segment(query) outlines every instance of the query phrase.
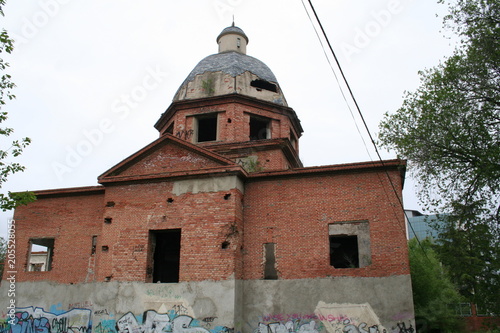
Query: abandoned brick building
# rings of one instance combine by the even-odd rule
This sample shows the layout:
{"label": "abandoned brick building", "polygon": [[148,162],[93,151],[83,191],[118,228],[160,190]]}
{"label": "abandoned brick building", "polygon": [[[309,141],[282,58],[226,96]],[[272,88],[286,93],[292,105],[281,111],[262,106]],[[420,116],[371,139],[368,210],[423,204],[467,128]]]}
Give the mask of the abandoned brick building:
{"label": "abandoned brick building", "polygon": [[[178,89],[172,103],[155,124],[160,138],[98,176],[99,186],[36,191],[38,200],[15,211],[17,256],[15,313],[3,327],[3,332],[19,332],[18,325],[48,328],[50,332],[208,332],[404,332],[413,325],[413,307],[404,217],[398,199],[402,194],[405,165],[403,161],[391,160],[304,168],[299,158],[299,139],[303,131],[296,113],[289,107],[274,75],[264,63],[245,54],[249,37],[234,25],[223,30],[217,38],[219,52],[201,60]],[[4,283],[0,290],[4,296],[9,285]],[[40,247],[46,258],[40,264]],[[9,299],[0,301],[5,310]],[[31,262],[36,251],[38,262]]]}

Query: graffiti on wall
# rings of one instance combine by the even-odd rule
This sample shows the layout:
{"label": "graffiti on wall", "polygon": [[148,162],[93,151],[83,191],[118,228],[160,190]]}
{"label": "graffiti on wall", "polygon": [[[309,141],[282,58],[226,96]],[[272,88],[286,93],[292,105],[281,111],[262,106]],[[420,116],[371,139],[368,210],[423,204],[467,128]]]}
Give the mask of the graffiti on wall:
{"label": "graffiti on wall", "polygon": [[[326,332],[333,333],[413,333],[416,331],[410,323],[408,326],[403,322],[399,322],[388,331],[380,325],[369,325],[365,322],[360,322],[356,320],[345,319],[341,320],[336,319],[329,322],[329,325],[323,325],[322,321],[314,320],[307,321],[301,320],[290,320],[286,322],[277,322],[259,323],[258,329],[255,329],[254,333],[318,333],[325,330]],[[330,326],[329,328],[324,326]]]}
{"label": "graffiti on wall", "polygon": [[[217,326],[211,329],[212,318],[206,318],[200,321],[186,314],[188,309],[181,305],[175,306],[167,313],[162,314],[152,310],[145,311],[142,317],[142,320],[130,312],[124,315],[116,321],[116,333],[163,333],[169,332],[176,333],[223,333],[232,332],[233,330],[224,326]],[[202,326],[204,323],[205,327]]]}
{"label": "graffiti on wall", "polygon": [[91,310],[87,309],[72,309],[61,314],[56,314],[44,311],[42,308],[27,307],[29,308],[17,308],[13,322],[8,325],[2,326],[2,330],[0,333],[91,333]]}
{"label": "graffiti on wall", "polygon": [[322,329],[321,322],[311,321],[305,323],[299,320],[294,321],[290,320],[285,323],[275,322],[266,324],[262,323],[259,323],[259,327],[253,333],[314,333],[319,333]]}
{"label": "graffiti on wall", "polygon": [[[234,329],[223,326],[211,327],[216,317],[209,317],[198,320],[187,314],[189,309],[180,304],[174,306],[166,313],[159,313],[154,310],[148,310],[140,315],[136,315],[131,312],[126,313],[118,319],[104,319],[112,318],[107,309],[93,311],[89,309],[75,308],[60,314],[51,313],[37,307],[21,308],[16,309],[15,317],[12,323],[5,321],[0,324],[0,333],[120,333],[233,333]],[[93,312],[95,328],[93,328],[92,317]]]}

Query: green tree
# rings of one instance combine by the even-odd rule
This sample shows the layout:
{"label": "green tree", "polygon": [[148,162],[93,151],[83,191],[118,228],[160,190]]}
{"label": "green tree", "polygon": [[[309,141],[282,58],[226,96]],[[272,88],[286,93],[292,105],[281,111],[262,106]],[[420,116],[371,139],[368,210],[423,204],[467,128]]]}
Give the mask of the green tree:
{"label": "green tree", "polygon": [[414,238],[409,241],[409,253],[413,295],[415,310],[415,314],[420,327],[419,332],[429,332],[437,329],[441,332],[458,332],[460,323],[453,310],[452,305],[460,302],[460,295],[444,270],[435,252],[433,251],[431,242],[428,238],[418,244],[417,240]]}
{"label": "green tree", "polygon": [[425,210],[449,214],[437,248],[442,263],[450,267],[451,279],[459,285],[461,294],[474,303],[498,294],[500,269],[498,256],[500,219],[500,3],[496,0],[455,0],[450,3],[450,14],[445,17],[445,25],[452,28],[461,40],[454,53],[436,67],[420,72],[421,82],[417,90],[406,94],[402,107],[393,114],[386,114],[380,125],[379,141],[382,146],[396,151],[400,157],[408,160],[410,170],[420,185],[419,198]]}
{"label": "green tree", "polygon": [[475,304],[480,314],[500,314],[500,302],[498,302],[498,295],[500,288],[500,238],[499,229],[492,227],[492,223],[477,223],[476,216],[482,214],[480,205],[468,205],[455,209],[461,209],[460,218],[449,216],[447,223],[443,224],[439,231],[440,236],[434,247],[440,260],[449,270],[451,279],[467,301]]}
{"label": "green tree", "polygon": [[[15,173],[24,171],[25,167],[11,160],[22,154],[24,148],[31,142],[29,138],[22,138],[24,139],[11,141],[9,144],[5,145],[5,139],[0,145],[0,189],[7,180],[9,176]],[[8,113],[1,110],[8,100],[13,100],[16,96],[12,94],[12,89],[16,86],[11,80],[11,76],[5,72],[9,65],[3,58],[0,58],[0,72],[4,73],[0,77],[0,136],[8,137],[15,131],[11,128],[1,126],[8,118]],[[0,193],[0,208],[4,211],[12,209],[21,204],[25,204],[34,200],[34,194],[30,192],[18,193],[12,193],[10,192],[6,194]],[[13,41],[4,28],[0,33],[0,54],[5,52],[10,54],[13,50]],[[4,17],[3,7],[5,4],[5,0],[0,0],[0,15]]]}

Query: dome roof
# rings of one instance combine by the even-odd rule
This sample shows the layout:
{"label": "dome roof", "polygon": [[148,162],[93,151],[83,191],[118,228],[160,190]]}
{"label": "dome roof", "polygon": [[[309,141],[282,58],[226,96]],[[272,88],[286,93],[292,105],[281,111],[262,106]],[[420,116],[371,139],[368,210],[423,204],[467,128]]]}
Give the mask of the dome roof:
{"label": "dome roof", "polygon": [[201,60],[190,73],[179,88],[173,101],[187,100],[232,94],[240,94],[286,106],[287,104],[276,79],[270,68],[261,61],[253,57],[246,55],[246,46],[248,39],[243,30],[233,25],[224,29],[217,38],[219,46],[219,53],[208,56]]}
{"label": "dome roof", "polygon": [[218,43],[219,39],[225,35],[233,33],[238,34],[245,38],[245,39],[248,44],[249,40],[247,36],[241,28],[234,26],[234,22],[233,25],[233,26],[228,27],[223,30],[219,35],[217,38],[217,41]]}
{"label": "dome roof", "polygon": [[261,79],[270,82],[277,83],[277,80],[270,68],[261,61],[253,57],[236,52],[228,52],[224,53],[220,53],[211,55],[201,60],[188,76],[185,81],[186,82],[192,81],[196,75],[202,74],[206,72],[222,72],[231,76],[235,77],[248,71],[256,75]]}

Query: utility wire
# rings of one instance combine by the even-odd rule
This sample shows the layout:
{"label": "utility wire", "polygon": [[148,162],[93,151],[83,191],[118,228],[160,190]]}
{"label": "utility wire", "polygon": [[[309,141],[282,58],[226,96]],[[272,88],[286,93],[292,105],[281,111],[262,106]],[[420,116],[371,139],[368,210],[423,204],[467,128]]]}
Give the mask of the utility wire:
{"label": "utility wire", "polygon": [[[383,167],[385,165],[374,139],[370,131],[356,99],[344,73],[336,54],[333,49],[326,33],[314,7],[311,0],[307,0],[314,14],[316,21],[321,29],[324,38],[334,59],[344,82],[344,83],[348,90],[351,98],[361,119],[374,148],[378,158]],[[340,87],[340,85],[337,76],[330,61],[320,37],[305,5],[303,0],[301,0],[308,16],[319,40],[322,48],[329,64]],[[393,181],[386,170],[385,172],[390,183],[391,187],[406,218],[408,220],[404,207],[402,200],[399,196]],[[408,223],[413,232],[418,243],[427,258],[427,255],[421,243],[416,234],[412,224],[408,221]],[[352,111],[343,92],[342,87],[340,90],[353,117]],[[360,134],[358,126],[355,121],[356,127]],[[365,143],[363,138],[362,137],[363,143]],[[371,158],[369,152],[368,154]],[[366,144],[365,147],[367,150]]]}

